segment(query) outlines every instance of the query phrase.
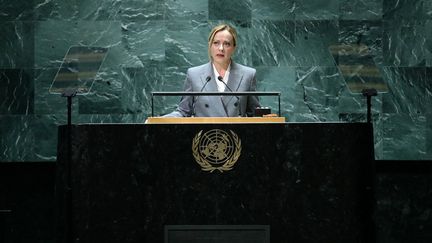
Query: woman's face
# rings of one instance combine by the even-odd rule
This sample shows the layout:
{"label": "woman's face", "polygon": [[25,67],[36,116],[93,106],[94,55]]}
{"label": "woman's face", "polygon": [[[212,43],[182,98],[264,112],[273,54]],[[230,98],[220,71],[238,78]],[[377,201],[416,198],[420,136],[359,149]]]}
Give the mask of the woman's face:
{"label": "woman's face", "polygon": [[235,50],[235,47],[233,42],[233,38],[231,34],[228,30],[223,30],[216,33],[210,45],[210,52],[213,62],[220,65],[226,66],[230,63],[231,57]]}

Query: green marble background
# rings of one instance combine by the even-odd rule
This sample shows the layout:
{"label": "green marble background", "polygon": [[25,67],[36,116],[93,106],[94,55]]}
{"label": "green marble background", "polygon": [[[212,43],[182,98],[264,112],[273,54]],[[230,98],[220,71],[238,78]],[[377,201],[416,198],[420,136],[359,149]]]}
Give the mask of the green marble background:
{"label": "green marble background", "polygon": [[[372,98],[375,133],[376,159],[432,160],[432,31],[432,1],[420,0],[307,0],[127,0],[119,1],[97,0],[82,0],[64,1],[47,0],[20,1],[0,0],[0,161],[56,161],[57,126],[66,123],[66,99],[47,92],[68,48],[73,45],[86,45],[108,47],[109,51],[89,95],[75,98],[73,102],[73,123],[142,123],[151,113],[150,91],[178,91],[182,89],[186,68],[208,61],[206,39],[211,27],[221,22],[227,22],[237,27],[240,37],[238,50],[234,58],[237,62],[255,67],[258,71],[258,89],[264,91],[282,91],[282,113],[291,122],[363,122],[366,118],[366,99],[360,94],[351,92],[347,84],[349,80],[342,75],[338,64],[363,64],[377,67],[381,76],[378,81],[384,83],[389,91]],[[369,54],[365,56],[334,56],[328,47],[343,44],[363,44],[368,46]],[[161,115],[175,108],[179,98],[159,96],[155,101],[156,112]],[[277,111],[277,100],[266,97],[261,102]],[[365,79],[365,83],[377,81]]]}

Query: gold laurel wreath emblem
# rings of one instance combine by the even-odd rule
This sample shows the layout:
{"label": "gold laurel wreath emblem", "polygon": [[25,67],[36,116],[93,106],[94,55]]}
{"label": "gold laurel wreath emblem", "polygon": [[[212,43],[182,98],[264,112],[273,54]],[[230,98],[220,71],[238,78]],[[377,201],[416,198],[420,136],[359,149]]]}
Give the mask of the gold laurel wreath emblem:
{"label": "gold laurel wreath emblem", "polygon": [[193,140],[192,145],[192,152],[194,157],[196,161],[201,167],[203,171],[207,171],[212,172],[216,170],[220,171],[222,174],[222,172],[232,170],[234,165],[237,161],[241,154],[241,141],[238,137],[237,134],[230,130],[230,132],[234,141],[235,147],[235,151],[227,161],[220,166],[215,166],[209,161],[201,156],[201,154],[199,150],[202,134],[202,129],[200,132],[196,134]]}

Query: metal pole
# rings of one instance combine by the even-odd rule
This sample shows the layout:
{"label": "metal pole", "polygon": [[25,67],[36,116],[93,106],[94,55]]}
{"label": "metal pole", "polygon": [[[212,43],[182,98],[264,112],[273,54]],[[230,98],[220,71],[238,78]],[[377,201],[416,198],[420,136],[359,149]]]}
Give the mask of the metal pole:
{"label": "metal pole", "polygon": [[151,101],[151,116],[154,117],[154,101],[153,103],[154,96],[152,92]]}
{"label": "metal pole", "polygon": [[278,98],[278,116],[281,117],[281,98],[279,93]]}

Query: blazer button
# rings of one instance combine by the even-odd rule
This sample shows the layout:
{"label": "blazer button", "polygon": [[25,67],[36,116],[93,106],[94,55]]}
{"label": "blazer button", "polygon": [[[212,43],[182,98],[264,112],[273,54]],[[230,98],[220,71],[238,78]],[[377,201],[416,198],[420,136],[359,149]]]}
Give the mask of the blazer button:
{"label": "blazer button", "polygon": [[234,106],[237,107],[238,106],[238,102],[234,103]]}
{"label": "blazer button", "polygon": [[208,108],[210,106],[207,104],[205,104],[205,107]]}

